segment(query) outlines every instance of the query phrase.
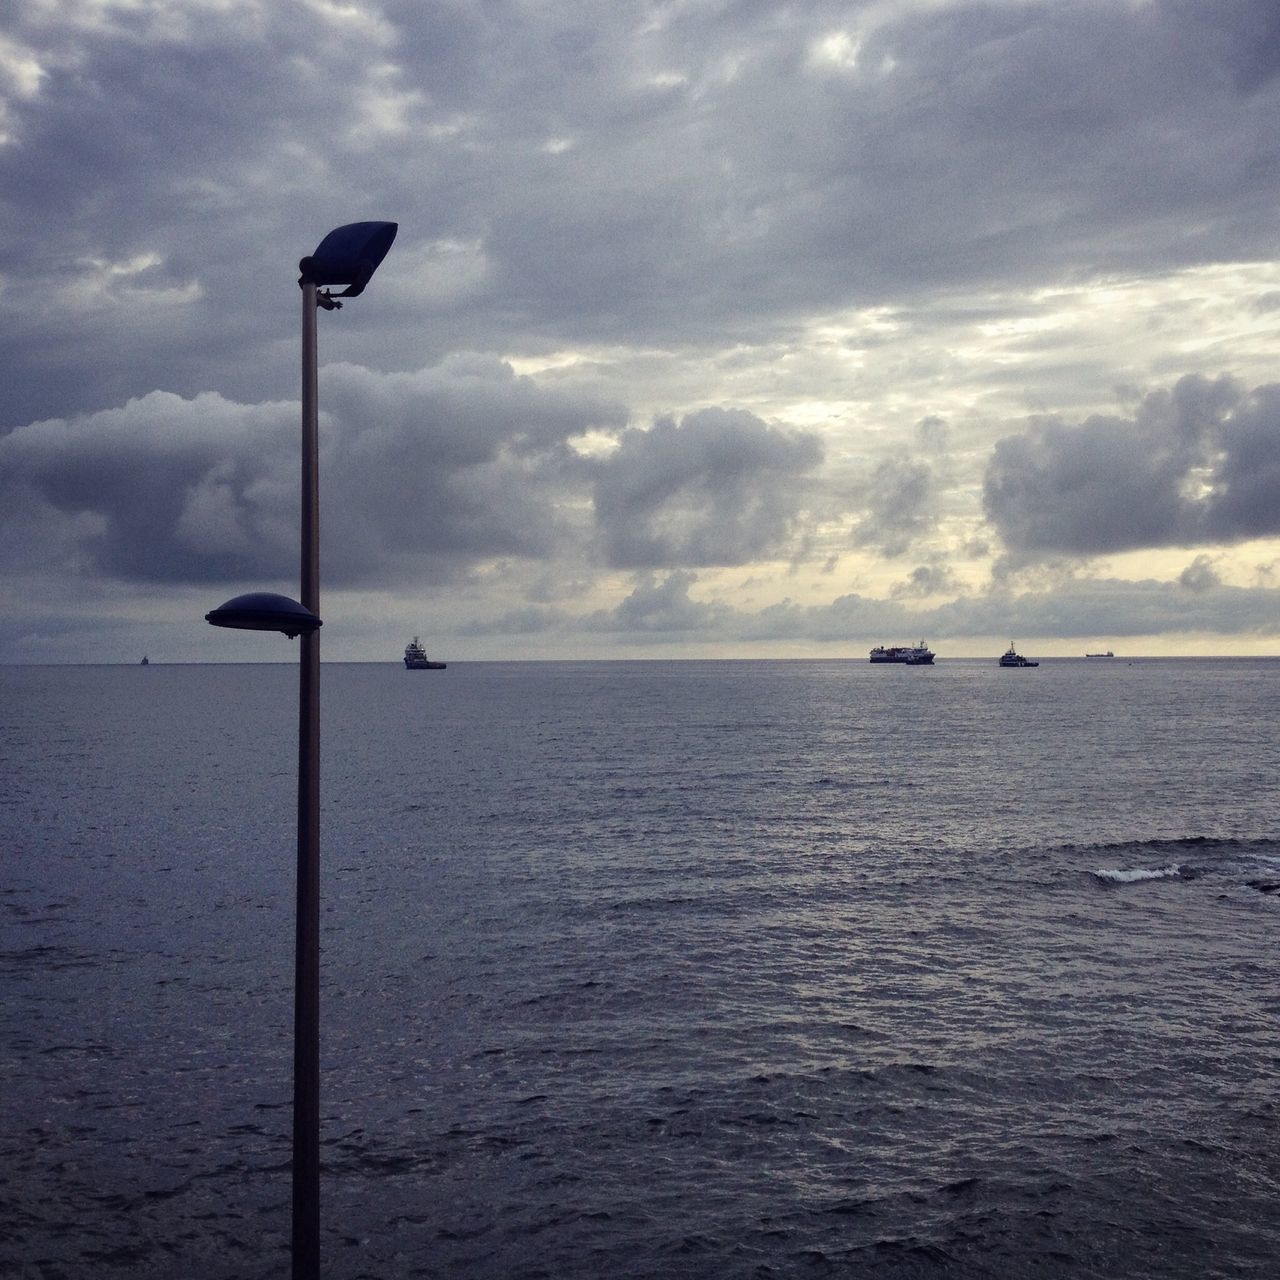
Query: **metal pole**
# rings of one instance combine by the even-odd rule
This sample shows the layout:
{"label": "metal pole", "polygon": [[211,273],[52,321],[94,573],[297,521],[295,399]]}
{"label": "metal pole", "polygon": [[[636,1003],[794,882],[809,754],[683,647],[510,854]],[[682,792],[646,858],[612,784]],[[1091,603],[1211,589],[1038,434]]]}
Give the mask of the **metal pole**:
{"label": "metal pole", "polygon": [[[299,739],[295,985],[292,1248],[292,1280],[318,1280],[319,1274],[319,792],[319,630],[300,636]],[[303,283],[302,354],[301,603],[313,613],[319,614],[319,551],[317,319],[317,291],[315,283]]]}

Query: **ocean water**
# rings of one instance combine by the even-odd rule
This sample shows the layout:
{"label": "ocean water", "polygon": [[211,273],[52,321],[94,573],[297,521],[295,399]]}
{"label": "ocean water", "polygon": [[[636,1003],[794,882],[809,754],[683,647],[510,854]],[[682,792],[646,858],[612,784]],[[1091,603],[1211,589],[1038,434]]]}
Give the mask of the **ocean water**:
{"label": "ocean water", "polygon": [[[447,672],[407,672],[397,665],[326,664],[323,677],[323,1252],[326,1277],[1147,1277],[1272,1277],[1280,1267],[1280,748],[1280,661],[1116,661],[1047,661],[1033,671],[957,659],[926,670],[845,662],[451,664]],[[0,1277],[275,1277],[288,1273],[296,670],[290,666],[0,667]]]}

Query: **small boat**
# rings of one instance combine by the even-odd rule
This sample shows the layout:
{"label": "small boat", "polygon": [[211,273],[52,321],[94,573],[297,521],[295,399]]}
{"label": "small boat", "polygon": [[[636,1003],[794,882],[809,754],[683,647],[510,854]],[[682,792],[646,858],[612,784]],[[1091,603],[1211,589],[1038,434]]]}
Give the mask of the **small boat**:
{"label": "small boat", "polygon": [[1114,658],[1114,653],[1110,649],[1104,652],[1090,653],[1085,654],[1085,658],[1102,658],[1107,659]]}
{"label": "small boat", "polygon": [[429,660],[419,641],[419,637],[415,636],[412,642],[406,646],[404,654],[404,664],[407,669],[426,669],[437,670],[446,669],[447,663]]}
{"label": "small boat", "polygon": [[1038,661],[1031,661],[1016,652],[1013,642],[1011,641],[1009,648],[1000,658],[998,665],[1002,667],[1038,667]]}
{"label": "small boat", "polygon": [[145,654],[141,660],[140,665],[145,666],[149,665],[149,658]]}

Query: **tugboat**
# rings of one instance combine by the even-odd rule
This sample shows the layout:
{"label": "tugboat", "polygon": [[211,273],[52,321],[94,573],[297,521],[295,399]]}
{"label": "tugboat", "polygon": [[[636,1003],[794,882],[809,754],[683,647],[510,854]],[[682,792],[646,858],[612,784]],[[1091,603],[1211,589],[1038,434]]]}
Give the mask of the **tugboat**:
{"label": "tugboat", "polygon": [[419,641],[419,637],[415,636],[413,640],[406,648],[404,654],[404,664],[407,669],[429,669],[433,670],[446,669],[447,663],[429,660]]}
{"label": "tugboat", "polygon": [[1038,667],[1038,661],[1031,661],[1016,652],[1012,640],[1009,649],[1000,657],[998,665],[1002,667]]}

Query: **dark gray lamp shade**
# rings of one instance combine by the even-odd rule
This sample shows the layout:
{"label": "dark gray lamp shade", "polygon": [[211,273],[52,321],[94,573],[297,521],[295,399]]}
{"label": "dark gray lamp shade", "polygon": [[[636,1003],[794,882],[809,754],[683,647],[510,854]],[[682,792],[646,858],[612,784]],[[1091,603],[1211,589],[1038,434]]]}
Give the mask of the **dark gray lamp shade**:
{"label": "dark gray lamp shade", "polygon": [[398,224],[393,222],[361,222],[341,226],[328,233],[312,255],[299,261],[300,284],[313,283],[319,286],[348,285],[338,297],[354,297],[361,293],[389,250],[398,230]]}
{"label": "dark gray lamp shade", "polygon": [[240,629],[279,631],[291,639],[300,634],[310,634],[323,624],[321,619],[301,604],[283,595],[265,592],[254,592],[237,596],[204,616],[211,625]]}

